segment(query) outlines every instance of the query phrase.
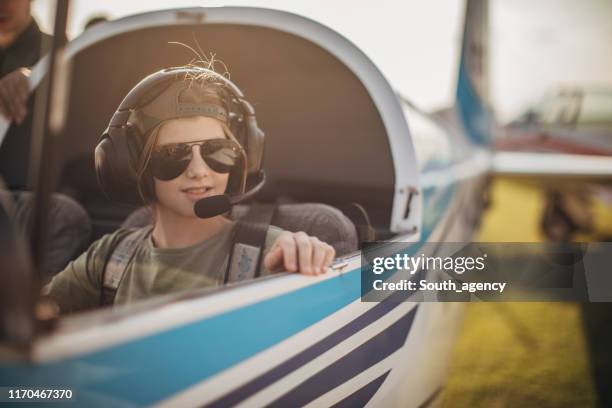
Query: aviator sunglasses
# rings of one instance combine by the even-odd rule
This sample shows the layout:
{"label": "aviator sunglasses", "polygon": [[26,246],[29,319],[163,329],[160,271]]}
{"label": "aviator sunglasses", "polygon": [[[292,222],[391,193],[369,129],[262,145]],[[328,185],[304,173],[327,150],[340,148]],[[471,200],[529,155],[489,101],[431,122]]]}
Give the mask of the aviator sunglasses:
{"label": "aviator sunglasses", "polygon": [[164,181],[168,181],[177,178],[187,169],[192,158],[192,146],[197,145],[202,158],[209,168],[218,173],[228,173],[239,163],[242,158],[243,154],[241,146],[237,143],[228,139],[211,139],[191,142],[168,144],[155,147],[150,160],[150,170],[152,175],[157,179]]}

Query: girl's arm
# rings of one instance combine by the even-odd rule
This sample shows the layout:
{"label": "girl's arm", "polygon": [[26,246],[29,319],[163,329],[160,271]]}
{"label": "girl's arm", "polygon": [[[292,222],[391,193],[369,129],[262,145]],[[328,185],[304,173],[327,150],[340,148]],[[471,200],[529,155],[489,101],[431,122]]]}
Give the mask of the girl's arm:
{"label": "girl's arm", "polygon": [[66,268],[55,276],[52,280],[43,290],[43,294],[49,296],[59,307],[62,314],[70,313],[100,307],[100,297],[102,272],[108,257],[120,239],[128,230],[119,230],[111,234],[106,235],[94,243],[74,261],[70,262]]}

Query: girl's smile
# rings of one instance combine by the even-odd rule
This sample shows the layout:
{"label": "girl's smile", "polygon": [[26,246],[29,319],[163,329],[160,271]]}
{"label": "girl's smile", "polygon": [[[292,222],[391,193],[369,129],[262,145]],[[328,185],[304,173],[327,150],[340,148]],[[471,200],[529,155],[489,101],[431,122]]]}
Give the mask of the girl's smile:
{"label": "girl's smile", "polygon": [[[162,180],[154,179],[157,215],[163,217],[170,214],[189,218],[196,217],[193,209],[194,203],[203,198],[225,193],[229,178],[229,173],[217,173],[209,167],[200,154],[198,145],[193,145],[190,161],[186,169],[176,178],[169,180]],[[161,125],[156,146],[161,146],[179,143],[188,143],[205,140],[220,139],[225,139],[225,134],[222,126],[216,119],[200,116],[167,120]]]}

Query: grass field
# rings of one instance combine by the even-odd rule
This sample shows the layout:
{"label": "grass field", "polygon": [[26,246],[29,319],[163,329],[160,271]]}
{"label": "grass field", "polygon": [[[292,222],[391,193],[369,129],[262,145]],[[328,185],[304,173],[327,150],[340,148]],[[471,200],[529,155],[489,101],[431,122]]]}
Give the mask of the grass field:
{"label": "grass field", "polygon": [[[475,303],[468,305],[463,329],[456,346],[450,366],[449,378],[441,399],[442,407],[589,407],[598,406],[587,344],[585,339],[579,303],[542,303]],[[537,225],[543,204],[541,193],[534,188],[509,179],[496,179],[492,187],[492,206],[485,216],[478,240],[485,242],[536,242],[542,239]]]}

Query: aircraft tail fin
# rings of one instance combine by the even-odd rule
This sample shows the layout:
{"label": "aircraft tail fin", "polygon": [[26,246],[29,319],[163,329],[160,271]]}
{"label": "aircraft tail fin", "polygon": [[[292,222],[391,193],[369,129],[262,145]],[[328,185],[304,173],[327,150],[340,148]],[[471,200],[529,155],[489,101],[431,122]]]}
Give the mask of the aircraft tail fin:
{"label": "aircraft tail fin", "polygon": [[491,144],[494,120],[493,114],[489,104],[489,93],[488,38],[489,34],[488,15],[489,9],[487,0],[466,0],[466,8],[458,79],[456,93],[456,106],[461,120],[469,138],[475,143],[481,145],[487,145]]}

